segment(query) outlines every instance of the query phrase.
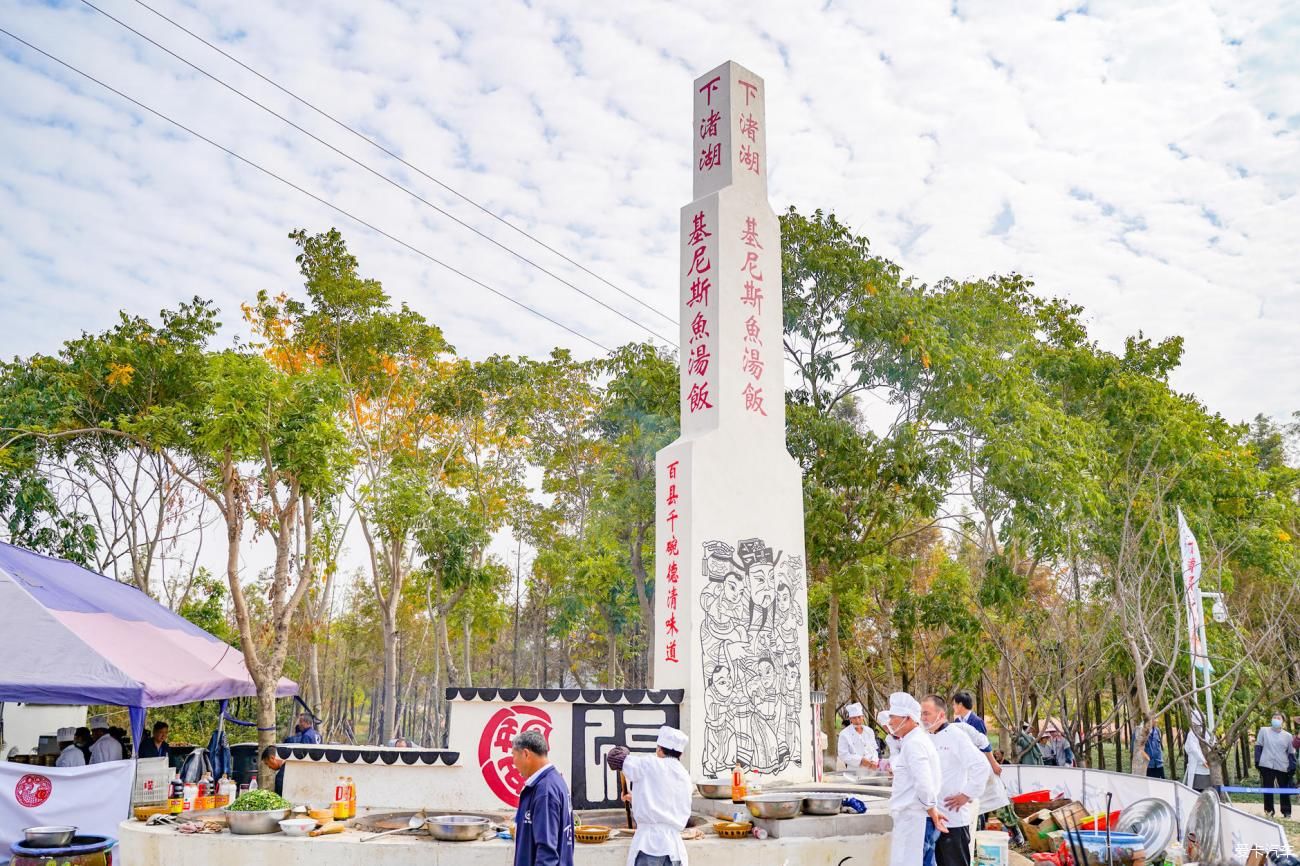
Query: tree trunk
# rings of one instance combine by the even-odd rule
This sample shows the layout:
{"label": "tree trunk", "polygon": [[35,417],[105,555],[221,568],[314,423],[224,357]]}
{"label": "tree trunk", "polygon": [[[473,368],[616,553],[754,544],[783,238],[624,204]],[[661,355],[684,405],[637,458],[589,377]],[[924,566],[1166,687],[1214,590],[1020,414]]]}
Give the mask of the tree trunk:
{"label": "tree trunk", "polygon": [[607,645],[607,660],[606,681],[607,687],[612,689],[617,687],[617,678],[618,670],[617,659],[619,646],[617,633],[612,623],[607,621],[608,626]]}
{"label": "tree trunk", "polygon": [[642,553],[647,529],[646,524],[638,523],[632,537],[629,553],[629,567],[633,576],[643,632],[645,636],[645,647],[644,651],[646,687],[653,688],[653,672],[656,635],[653,600],[650,593],[651,582],[647,573]]}
{"label": "tree trunk", "polygon": [[463,671],[464,683],[466,687],[472,687],[472,617],[467,611],[464,618],[463,634],[464,638],[464,658]]}
{"label": "tree trunk", "polygon": [[842,674],[842,662],[839,635],[839,626],[840,614],[837,594],[833,588],[829,596],[828,613],[828,673],[826,685],[826,711],[823,719],[827,734],[828,752],[831,757],[837,757],[837,732],[835,728],[840,700],[839,690]]}
{"label": "tree trunk", "polygon": [[384,633],[382,707],[379,718],[378,736],[374,740],[381,745],[389,739],[389,731],[395,721],[397,696],[397,663],[399,636],[395,615],[386,612],[383,621]]}

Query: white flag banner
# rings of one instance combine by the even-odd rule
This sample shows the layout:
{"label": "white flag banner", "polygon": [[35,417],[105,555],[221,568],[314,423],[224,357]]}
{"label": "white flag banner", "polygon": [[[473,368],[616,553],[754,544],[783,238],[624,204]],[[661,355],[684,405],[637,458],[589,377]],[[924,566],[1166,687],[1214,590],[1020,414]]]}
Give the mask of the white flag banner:
{"label": "white flag banner", "polygon": [[1198,670],[1212,672],[1213,668],[1208,657],[1203,603],[1201,597],[1200,583],[1202,563],[1198,544],[1179,508],[1178,519],[1182,580],[1186,605],[1192,665]]}
{"label": "white flag banner", "polygon": [[78,767],[61,768],[37,766],[0,761],[0,849],[0,859],[8,858],[11,844],[24,840],[24,828],[54,825],[77,826],[78,835],[101,835],[118,838],[118,825],[128,818],[134,778],[134,762],[125,760]]}

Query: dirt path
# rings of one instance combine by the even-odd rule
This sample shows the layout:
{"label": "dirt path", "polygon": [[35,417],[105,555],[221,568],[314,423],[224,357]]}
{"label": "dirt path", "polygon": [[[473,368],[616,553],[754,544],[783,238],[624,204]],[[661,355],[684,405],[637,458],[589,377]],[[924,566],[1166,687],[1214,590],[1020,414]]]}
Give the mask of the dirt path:
{"label": "dirt path", "polygon": [[[1272,819],[1282,827],[1294,851],[1300,851],[1300,821],[1294,819],[1294,816],[1300,816],[1300,806],[1293,811],[1293,819],[1283,819],[1277,816]],[[1233,807],[1245,812],[1262,817],[1266,817],[1262,802],[1245,800],[1235,800],[1231,803]]]}

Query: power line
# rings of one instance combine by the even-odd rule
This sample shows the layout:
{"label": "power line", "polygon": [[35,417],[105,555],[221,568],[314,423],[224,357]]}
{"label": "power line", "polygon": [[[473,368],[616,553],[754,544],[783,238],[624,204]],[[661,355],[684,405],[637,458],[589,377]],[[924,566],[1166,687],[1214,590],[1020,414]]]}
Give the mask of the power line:
{"label": "power line", "polygon": [[220,47],[149,5],[141,0],[133,0],[140,6],[192,37],[291,98],[434,183],[458,198],[618,292],[638,304],[676,326],[677,320],[647,303],[491,210],[418,167],[378,142],[302,97],[230,54]]}
{"label": "power line", "polygon": [[609,347],[590,337],[443,261],[285,178],[194,130],[12,33],[0,26],[0,33],[8,37],[168,123],[199,139],[256,170],[270,177],[443,268],[581,339],[607,352],[612,351]]}
{"label": "power line", "polygon": [[218,84],[378,178],[398,189],[481,238],[529,265],[670,346],[674,345],[673,341],[529,258],[500,242],[430,201],[397,181],[350,155],[203,68],[159,43],[150,37],[97,6],[89,0],[80,0],[83,4],[107,18]]}

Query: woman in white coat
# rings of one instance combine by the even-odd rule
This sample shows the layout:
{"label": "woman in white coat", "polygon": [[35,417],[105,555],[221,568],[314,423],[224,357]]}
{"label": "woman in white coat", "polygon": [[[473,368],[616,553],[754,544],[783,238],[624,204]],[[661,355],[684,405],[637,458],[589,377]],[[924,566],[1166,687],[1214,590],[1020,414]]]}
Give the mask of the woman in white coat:
{"label": "woman in white coat", "polygon": [[859,768],[875,768],[878,762],[877,747],[874,732],[866,726],[863,706],[859,703],[851,703],[844,709],[851,723],[840,731],[837,742],[837,770],[855,770]]}
{"label": "woman in white coat", "polygon": [[607,764],[616,771],[621,771],[632,786],[630,801],[636,827],[625,866],[687,866],[687,854],[681,835],[690,819],[693,788],[689,775],[680,760],[689,739],[681,730],[665,726],[658,731],[656,754],[630,754],[626,747],[614,747],[607,756]]}
{"label": "woman in white coat", "polygon": [[1199,737],[1195,731],[1203,725],[1201,714],[1198,710],[1193,710],[1191,716],[1191,722],[1185,743],[1185,753],[1187,761],[1187,766],[1183,782],[1198,792],[1206,790],[1210,783],[1210,775],[1208,763],[1204,755]]}

